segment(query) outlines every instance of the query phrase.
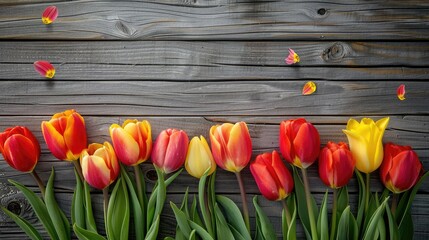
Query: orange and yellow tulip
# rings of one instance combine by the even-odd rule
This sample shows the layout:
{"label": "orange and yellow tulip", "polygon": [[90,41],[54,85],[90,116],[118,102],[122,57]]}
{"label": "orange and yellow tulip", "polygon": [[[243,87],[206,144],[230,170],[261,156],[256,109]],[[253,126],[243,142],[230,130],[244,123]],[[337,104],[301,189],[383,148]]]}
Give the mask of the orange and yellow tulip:
{"label": "orange and yellow tulip", "polygon": [[389,122],[389,117],[380,119],[376,122],[369,118],[364,118],[359,122],[353,119],[351,119],[348,121],[346,129],[342,131],[347,135],[349,143],[350,149],[356,162],[356,168],[360,171],[366,173],[370,173],[379,168],[382,162],[383,158],[383,145],[382,140],[384,132]]}
{"label": "orange and yellow tulip", "polygon": [[317,130],[313,125],[302,118],[298,118],[281,122],[280,126],[279,143],[281,153],[284,158],[290,163],[300,168],[306,168],[313,164],[316,161],[320,151],[320,138],[319,134]]}
{"label": "orange and yellow tulip", "polygon": [[291,174],[284,164],[280,158],[279,154],[275,150],[271,153],[264,153],[257,156],[255,160],[250,165],[250,170],[260,191],[265,198],[272,201],[277,201],[285,199],[292,191],[294,186],[294,182]]}
{"label": "orange and yellow tulip", "polygon": [[355,166],[355,161],[346,143],[340,142],[337,144],[333,142],[328,142],[326,146],[322,150],[320,154],[318,163],[319,167],[319,175],[323,183],[331,188],[335,189],[340,188],[348,184],[353,175]]}
{"label": "orange and yellow tulip", "polygon": [[216,168],[216,164],[213,157],[210,149],[206,140],[202,135],[200,138],[196,137],[192,138],[189,144],[188,150],[185,162],[185,168],[190,175],[197,178],[201,178],[209,168],[208,175],[212,174]]}
{"label": "orange and yellow tulip", "polygon": [[245,122],[239,122],[234,124],[229,123],[225,123],[221,125],[216,125],[211,127],[210,131],[211,149],[215,160],[218,166],[225,170],[236,173],[241,171],[245,167],[247,166],[250,160],[252,153],[252,144],[249,132],[247,126]]}
{"label": "orange and yellow tulip", "polygon": [[179,169],[184,163],[187,155],[189,139],[185,131],[181,130],[173,129],[166,129],[159,134],[154,144],[152,153],[151,158],[154,165],[158,167],[162,171],[167,174],[175,171]]}
{"label": "orange and yellow tulip", "polygon": [[19,171],[24,172],[32,172],[36,165],[39,159],[40,155],[40,147],[39,143],[35,137],[29,129],[20,125],[15,127],[6,129],[4,132],[0,133],[0,150],[5,160],[10,166]]}
{"label": "orange and yellow tulip", "polygon": [[104,144],[94,143],[90,144],[87,149],[83,150],[81,156],[80,160],[82,168],[82,172],[85,180],[93,187],[101,190],[107,187],[116,180],[120,171],[120,167],[114,150],[111,144],[105,141]]}
{"label": "orange and yellow tulip", "polygon": [[418,155],[414,152],[410,146],[404,146],[396,145],[391,143],[387,143],[384,147],[384,159],[380,168],[380,173],[382,182],[388,189],[394,193],[400,193],[406,191],[414,186],[417,182],[420,176],[420,173],[422,169],[422,164],[419,159]]}
{"label": "orange and yellow tulip", "polygon": [[84,118],[77,112],[73,109],[58,113],[57,113],[48,121],[43,121],[41,125],[43,136],[46,143],[49,149],[55,157],[61,160],[73,161],[78,159],[83,149],[87,148],[87,136]]}
{"label": "orange and yellow tulip", "polygon": [[117,124],[112,124],[109,129],[113,145],[118,158],[122,163],[128,166],[135,166],[147,160],[151,154],[152,148],[152,143],[151,126],[148,121],[127,120],[123,123],[122,127]]}

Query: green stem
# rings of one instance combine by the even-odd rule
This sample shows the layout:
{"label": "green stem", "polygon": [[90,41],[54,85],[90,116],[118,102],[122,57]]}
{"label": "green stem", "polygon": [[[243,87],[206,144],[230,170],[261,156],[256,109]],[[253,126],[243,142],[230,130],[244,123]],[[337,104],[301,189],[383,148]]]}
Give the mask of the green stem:
{"label": "green stem", "polygon": [[140,169],[138,165],[136,165],[132,168],[134,168],[134,171],[136,183],[138,198],[139,202],[142,208],[143,206],[143,190],[141,182]]}
{"label": "green stem", "polygon": [[38,185],[41,192],[43,199],[45,196],[45,187],[43,182],[34,169],[31,173],[31,174],[34,178]]}
{"label": "green stem", "polygon": [[85,181],[82,173],[82,169],[80,165],[79,160],[74,160],[76,161],[72,161],[75,167],[75,169],[76,169],[81,180],[83,182]]}
{"label": "green stem", "polygon": [[237,182],[238,180],[241,195],[242,201],[243,215],[244,219],[247,229],[249,232],[250,234],[250,225],[249,214],[246,197],[246,194],[242,177],[241,176],[240,172],[236,172]]}
{"label": "green stem", "polygon": [[391,210],[392,215],[395,215],[396,209],[397,207],[399,194],[393,193],[392,197]]}
{"label": "green stem", "polygon": [[331,231],[330,238],[331,240],[335,239],[336,232],[336,228],[337,222],[336,224],[337,210],[337,195],[338,190],[334,188],[333,191],[333,201],[332,212],[332,216],[331,221],[332,219],[331,226]]}
{"label": "green stem", "polygon": [[283,208],[286,218],[287,227],[289,227],[291,223],[291,217],[289,212],[288,207],[286,203],[286,198],[281,201]]}
{"label": "green stem", "polygon": [[369,205],[370,189],[370,173],[367,173],[366,176],[366,185],[365,192],[366,190],[365,199],[365,216],[367,213]]}
{"label": "green stem", "polygon": [[311,196],[308,179],[307,174],[307,172],[305,168],[301,168],[303,177],[304,185],[305,192],[306,196],[307,207],[310,224],[311,230],[312,240],[318,240],[318,237],[316,225],[314,213],[312,206]]}
{"label": "green stem", "polygon": [[109,196],[109,192],[108,187],[107,187],[102,190],[103,191],[104,205],[103,203],[104,209],[104,219],[105,227],[105,231],[107,238],[108,239],[109,239],[108,232],[110,231],[108,231],[107,214],[108,208]]}

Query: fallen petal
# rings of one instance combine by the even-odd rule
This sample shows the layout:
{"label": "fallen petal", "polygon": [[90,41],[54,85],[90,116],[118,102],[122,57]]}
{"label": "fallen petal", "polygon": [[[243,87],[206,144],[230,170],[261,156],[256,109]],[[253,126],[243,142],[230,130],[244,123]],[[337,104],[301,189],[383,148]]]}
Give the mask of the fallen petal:
{"label": "fallen petal", "polygon": [[303,88],[302,93],[304,95],[309,95],[315,92],[316,90],[316,84],[314,82],[310,81],[306,83]]}
{"label": "fallen petal", "polygon": [[289,54],[285,59],[285,63],[289,65],[297,63],[301,60],[300,59],[298,55],[293,49],[289,49]]}
{"label": "fallen petal", "polygon": [[55,69],[51,63],[47,61],[38,61],[34,62],[34,69],[41,75],[48,78],[53,78],[55,74]]}
{"label": "fallen petal", "polygon": [[403,100],[405,100],[405,95],[406,93],[405,86],[406,85],[402,84],[397,88],[397,95],[398,99],[402,101]]}
{"label": "fallen petal", "polygon": [[56,6],[48,6],[44,11],[42,15],[42,22],[45,24],[51,24],[58,16],[58,10]]}

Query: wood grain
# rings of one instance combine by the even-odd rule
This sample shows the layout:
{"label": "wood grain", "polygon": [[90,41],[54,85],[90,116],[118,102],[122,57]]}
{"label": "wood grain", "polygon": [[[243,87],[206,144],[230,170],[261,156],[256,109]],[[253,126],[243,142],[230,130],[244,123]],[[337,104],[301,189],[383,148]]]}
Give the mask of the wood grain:
{"label": "wood grain", "polygon": [[370,3],[360,0],[350,1],[345,4],[332,2],[312,1],[292,1],[288,2],[266,1],[231,1],[227,0],[207,1],[202,0],[194,1],[185,0],[177,1],[168,0],[158,1],[76,1],[57,3],[60,15],[54,24],[47,26],[41,24],[40,14],[48,4],[21,5],[0,8],[0,39],[91,39],[95,40],[114,39],[165,40],[301,40],[341,40],[345,39],[364,40],[372,39],[387,40],[429,39],[428,17],[429,5],[427,1],[374,1]]}

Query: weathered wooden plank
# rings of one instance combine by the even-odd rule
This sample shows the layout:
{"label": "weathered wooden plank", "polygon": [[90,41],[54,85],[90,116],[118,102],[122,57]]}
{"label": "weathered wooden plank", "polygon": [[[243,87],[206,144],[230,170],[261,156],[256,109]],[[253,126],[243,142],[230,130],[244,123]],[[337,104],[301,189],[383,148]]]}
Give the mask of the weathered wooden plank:
{"label": "weathered wooden plank", "polygon": [[[247,121],[253,144],[253,160],[257,154],[278,149],[278,127],[281,120],[292,118],[290,116],[278,117],[195,117],[151,117],[139,116],[136,118],[149,120],[152,126],[153,140],[164,129],[172,127],[185,130],[190,137],[202,135],[209,139],[208,132],[211,126],[219,123],[226,122]],[[35,135],[41,144],[42,150],[42,155],[36,169],[43,180],[47,179],[53,165],[59,175],[63,176],[60,182],[56,183],[56,187],[64,191],[73,191],[75,183],[72,164],[67,162],[57,160],[51,155],[44,142],[40,129],[40,121],[49,120],[49,116],[30,117],[26,116],[16,116],[12,117],[0,117],[0,130],[18,124],[27,126]],[[429,130],[426,126],[429,122],[429,117],[422,117],[416,120],[413,116],[392,116],[384,137],[384,142],[394,142],[398,144],[412,146],[419,155],[425,169],[429,168],[429,147],[427,143],[429,136]],[[310,121],[314,123],[320,134],[322,145],[329,141],[348,141],[341,129],[345,128],[346,123],[349,118],[345,116],[334,117],[312,116],[303,116]],[[96,117],[84,115],[87,126],[89,142],[97,142],[110,141],[108,130],[109,126],[113,123],[121,124],[127,117]],[[0,160],[0,180],[5,181],[9,178],[13,178],[35,189],[37,187],[29,175],[20,173],[11,168],[4,162]],[[220,193],[236,193],[235,185],[236,181],[235,175],[221,170],[218,173],[218,185]],[[180,192],[189,185],[191,192],[196,192],[198,182],[186,173],[182,173],[179,180],[172,185],[172,192]],[[323,193],[326,188],[318,178],[317,165],[309,169],[310,180],[313,191]],[[245,169],[243,173],[247,187],[249,193],[257,194],[259,192],[248,169]],[[149,190],[153,185],[153,177],[156,176],[149,162],[142,165],[143,171],[149,184]],[[373,190],[382,191],[378,173],[372,174]],[[350,184],[350,192],[357,192],[357,184],[354,179]],[[429,185],[423,185],[421,189],[424,193],[429,191]],[[378,120],[381,117],[373,117]]]}
{"label": "weathered wooden plank", "polygon": [[[412,206],[412,214],[414,222],[414,239],[426,239],[429,233],[426,226],[429,219],[428,214],[421,214],[427,212],[427,195],[418,194]],[[160,239],[166,236],[174,236],[175,225],[176,223],[174,216],[170,208],[169,203],[171,201],[179,205],[183,197],[183,193],[177,194],[168,193],[166,204],[164,208],[160,229]],[[262,197],[259,197],[259,203],[269,217],[279,237],[281,236],[281,217],[279,213],[281,212],[281,204],[268,201]],[[0,233],[3,239],[16,239],[26,237],[21,230],[10,220],[5,218],[0,227]],[[101,194],[92,193],[92,197],[94,213],[96,220],[99,232],[104,235],[102,204],[102,198]],[[61,207],[69,217],[71,199],[71,193],[61,193],[56,195]],[[31,208],[21,210],[21,216],[32,222],[37,229],[43,231],[43,226],[37,222],[36,216],[32,213]],[[14,204],[18,201],[22,201],[23,207],[27,207],[26,202],[19,194],[13,198],[8,199],[5,202]],[[297,222],[297,232],[299,239],[303,239],[304,235],[299,219]],[[350,197],[350,203],[353,207],[352,211],[355,212],[357,196],[352,194]],[[254,213],[253,206],[250,204],[250,209],[251,229],[254,229]],[[239,195],[226,195],[234,200],[240,206],[241,199]],[[319,205],[322,198],[322,194],[314,194]],[[248,195],[249,204],[250,202],[253,195]],[[331,204],[331,197],[329,197],[328,204]],[[132,230],[129,235],[134,236]],[[3,213],[0,213],[1,218]]]}
{"label": "weathered wooden plank", "polygon": [[[406,67],[429,67],[429,42],[423,42],[320,42],[297,41],[289,42],[262,42],[248,41],[244,42],[222,41],[218,42],[182,41],[107,41],[102,44],[92,41],[56,41],[50,42],[31,41],[27,42],[0,42],[0,70],[3,64],[9,64],[13,63],[22,64],[31,64],[36,60],[44,59],[61,66],[61,74],[65,65],[72,64],[129,65],[153,65],[174,67],[178,65],[185,66],[203,66],[217,68],[224,66],[236,66],[238,70],[246,66],[265,66],[269,67],[278,66],[285,67],[284,59],[288,53],[288,47],[293,49],[299,54],[301,61],[298,67],[323,67],[334,66],[357,67],[364,66],[373,68],[378,66],[390,67],[395,66]],[[2,67],[10,67],[10,64]]]}
{"label": "weathered wooden plank", "polygon": [[182,40],[243,40],[247,39],[258,40],[266,39],[291,40],[314,39],[330,40],[345,39],[381,39],[385,40],[400,39],[429,39],[428,17],[429,7],[427,1],[374,1],[370,3],[360,0],[350,1],[346,4],[333,2],[313,1],[289,1],[285,2],[269,1],[231,1],[227,0],[209,1],[120,1],[93,1],[57,2],[61,17],[52,25],[46,26],[40,23],[40,14],[47,4],[10,6],[0,9],[0,30],[2,39],[95,39],[100,40],[107,39]]}
{"label": "weathered wooden plank", "polygon": [[53,4],[53,3],[66,1],[68,0],[1,0],[0,2],[0,6],[12,5],[29,4],[44,3],[48,3]]}
{"label": "weathered wooden plank", "polygon": [[407,95],[406,101],[399,101],[396,96],[396,90],[400,83],[389,81],[316,81],[318,89],[312,96],[302,96],[301,91],[306,81],[269,81],[247,82],[234,81],[230,82],[190,82],[96,81],[76,81],[38,80],[36,81],[5,81],[1,82],[2,92],[0,99],[0,115],[50,115],[54,112],[60,112],[68,108],[77,108],[83,115],[157,115],[169,116],[176,115],[199,116],[222,115],[247,115],[251,116],[264,115],[280,116],[285,115],[360,115],[427,114],[429,110],[429,82],[406,81]]}

